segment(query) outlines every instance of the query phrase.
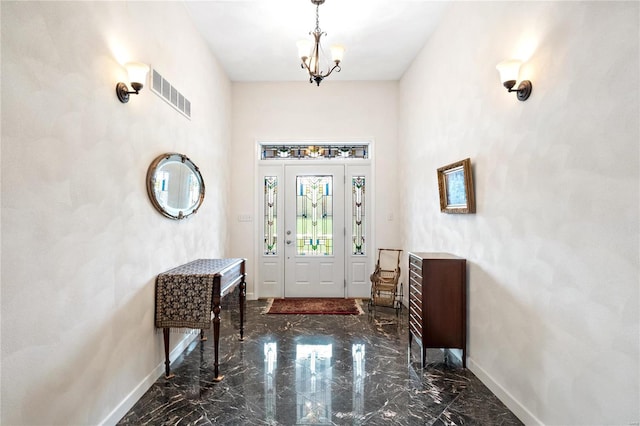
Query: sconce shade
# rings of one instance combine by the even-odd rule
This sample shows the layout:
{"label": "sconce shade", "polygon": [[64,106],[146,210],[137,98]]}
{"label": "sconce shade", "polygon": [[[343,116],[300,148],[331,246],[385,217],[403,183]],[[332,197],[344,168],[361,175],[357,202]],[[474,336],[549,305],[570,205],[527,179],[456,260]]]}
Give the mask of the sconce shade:
{"label": "sconce shade", "polygon": [[345,50],[343,46],[335,45],[330,47],[333,62],[338,63],[340,63],[343,59]]}
{"label": "sconce shade", "polygon": [[141,89],[146,81],[146,76],[149,70],[149,66],[143,63],[134,62],[130,62],[125,64],[125,68],[128,70],[129,80],[133,88],[134,83],[138,83]]}
{"label": "sconce shade", "polygon": [[500,74],[500,79],[504,86],[510,92],[517,92],[517,100],[524,101],[528,99],[532,90],[532,83],[528,80],[521,81],[517,88],[513,89],[518,79],[520,67],[522,63],[520,60],[510,59],[499,63],[496,67]]}
{"label": "sconce shade", "polygon": [[518,78],[520,66],[521,66],[522,62],[518,60],[511,59],[500,62],[496,67],[500,75],[500,79],[503,84],[507,89],[511,89],[515,84]]}
{"label": "sconce shade", "polygon": [[149,66],[143,63],[134,62],[130,62],[125,64],[129,77],[130,84],[133,91],[129,91],[127,85],[123,82],[118,82],[116,86],[116,93],[119,100],[123,103],[128,103],[130,94],[139,94],[139,92],[143,87],[146,80],[146,76],[149,70]]}
{"label": "sconce shade", "polygon": [[301,40],[297,42],[298,55],[301,59],[308,58],[311,52],[311,42],[308,40]]}

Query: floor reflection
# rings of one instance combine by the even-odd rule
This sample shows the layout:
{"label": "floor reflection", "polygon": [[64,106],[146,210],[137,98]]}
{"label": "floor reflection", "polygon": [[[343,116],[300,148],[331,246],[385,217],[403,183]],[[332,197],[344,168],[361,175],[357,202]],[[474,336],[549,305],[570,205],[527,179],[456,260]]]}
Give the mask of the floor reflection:
{"label": "floor reflection", "polygon": [[365,410],[363,410],[364,404],[364,384],[365,362],[365,344],[352,344],[352,361],[353,379],[352,402],[352,409],[355,417],[360,418]]}
{"label": "floor reflection", "polygon": [[295,383],[297,399],[296,412],[297,424],[301,425],[312,424],[331,424],[331,393],[332,371],[332,344],[297,344],[296,349],[295,365],[296,375]]}
{"label": "floor reflection", "polygon": [[238,341],[237,316],[230,310],[223,311],[220,348],[220,369],[225,378],[220,384],[213,381],[213,357],[212,338],[205,342],[195,341],[172,365],[173,379],[167,380],[162,376],[120,421],[121,425],[206,425],[213,424],[238,425],[434,425],[453,424],[514,425],[522,423],[469,371],[462,369],[454,358],[447,361],[440,350],[428,350],[426,369],[419,368],[419,361],[409,362],[406,312],[397,317],[394,310],[378,310],[358,316],[322,315],[263,315],[264,301],[249,301],[244,343]]}
{"label": "floor reflection", "polygon": [[276,382],[275,378],[277,366],[277,342],[269,342],[264,344],[264,381],[265,403],[265,420],[268,424],[272,424],[275,422],[276,414]]}

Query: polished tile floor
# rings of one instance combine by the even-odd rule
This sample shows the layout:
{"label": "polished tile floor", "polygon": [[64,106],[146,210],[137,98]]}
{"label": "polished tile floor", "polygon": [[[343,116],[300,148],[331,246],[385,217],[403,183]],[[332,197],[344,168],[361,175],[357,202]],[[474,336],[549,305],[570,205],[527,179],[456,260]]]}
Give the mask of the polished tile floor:
{"label": "polished tile floor", "polygon": [[211,330],[207,342],[194,341],[172,365],[173,379],[160,378],[121,420],[120,425],[302,425],[313,424],[336,425],[518,425],[522,424],[471,372],[455,364],[455,358],[444,355],[441,350],[429,350],[425,369],[420,368],[417,356],[409,356],[406,311],[397,318],[392,310],[383,308],[358,316],[318,315],[263,315],[266,301],[248,301],[244,343],[238,340],[238,316],[233,309],[223,310],[220,349],[220,370],[225,376],[222,382],[213,383],[213,351]]}

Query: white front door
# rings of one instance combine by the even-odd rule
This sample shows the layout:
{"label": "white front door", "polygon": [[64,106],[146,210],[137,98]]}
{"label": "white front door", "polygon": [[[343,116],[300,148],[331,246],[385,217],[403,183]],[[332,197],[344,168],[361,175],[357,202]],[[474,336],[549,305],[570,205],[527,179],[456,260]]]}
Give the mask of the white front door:
{"label": "white front door", "polygon": [[345,244],[344,195],[344,165],[319,165],[310,164],[306,165],[285,165],[285,195],[284,252],[285,258],[284,297],[345,297],[345,262],[344,250]]}

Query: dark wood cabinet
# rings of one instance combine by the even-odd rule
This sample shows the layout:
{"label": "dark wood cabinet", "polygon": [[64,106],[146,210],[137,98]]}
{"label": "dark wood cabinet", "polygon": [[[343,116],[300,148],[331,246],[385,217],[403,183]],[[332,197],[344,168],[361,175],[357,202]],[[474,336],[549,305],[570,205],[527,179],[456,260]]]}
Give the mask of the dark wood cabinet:
{"label": "dark wood cabinet", "polygon": [[461,349],[463,365],[466,369],[466,260],[462,258],[446,253],[435,253],[409,252],[409,348],[414,340],[419,344],[421,351],[421,362],[424,367],[427,348],[448,348]]}

